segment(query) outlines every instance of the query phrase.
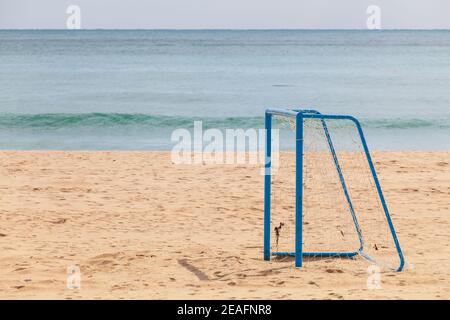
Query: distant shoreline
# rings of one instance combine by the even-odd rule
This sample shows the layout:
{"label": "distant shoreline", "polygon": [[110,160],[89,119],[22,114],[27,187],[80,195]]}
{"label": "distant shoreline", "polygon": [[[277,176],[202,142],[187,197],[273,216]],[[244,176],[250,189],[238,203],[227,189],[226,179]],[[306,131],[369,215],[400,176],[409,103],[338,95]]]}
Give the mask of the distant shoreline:
{"label": "distant shoreline", "polygon": [[325,31],[352,31],[372,33],[375,32],[387,32],[396,31],[394,32],[403,31],[416,31],[423,32],[436,31],[450,31],[450,29],[388,29],[368,30],[367,28],[351,29],[294,29],[296,28],[288,29],[267,29],[263,28],[259,29],[237,29],[204,28],[169,29],[165,28],[145,29],[138,29],[134,28],[126,29],[118,29],[96,28],[68,29],[60,28],[62,29],[39,29],[41,28],[31,29],[26,28],[22,29],[0,29],[0,33],[2,31],[63,31],[72,32],[95,31],[239,31],[305,31],[309,32],[312,31],[322,32]]}

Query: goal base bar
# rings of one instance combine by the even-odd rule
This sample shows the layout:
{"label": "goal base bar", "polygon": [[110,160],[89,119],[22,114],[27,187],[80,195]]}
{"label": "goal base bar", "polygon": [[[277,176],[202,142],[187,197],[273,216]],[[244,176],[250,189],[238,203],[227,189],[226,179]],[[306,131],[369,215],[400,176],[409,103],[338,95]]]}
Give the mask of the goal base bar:
{"label": "goal base bar", "polygon": [[[350,258],[355,256],[358,255],[358,252],[303,252],[302,255],[304,257],[339,257]],[[296,256],[295,252],[272,252],[272,256],[284,257],[289,256],[294,257]]]}

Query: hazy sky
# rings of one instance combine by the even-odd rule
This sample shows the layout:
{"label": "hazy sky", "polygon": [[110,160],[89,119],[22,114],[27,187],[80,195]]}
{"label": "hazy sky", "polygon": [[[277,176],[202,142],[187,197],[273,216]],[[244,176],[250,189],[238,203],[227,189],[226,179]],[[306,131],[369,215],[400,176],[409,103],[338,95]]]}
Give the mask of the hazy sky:
{"label": "hazy sky", "polygon": [[354,29],[365,28],[367,17],[366,10],[369,5],[378,5],[381,9],[381,26],[385,29],[397,28],[410,29],[450,29],[450,0],[279,0],[83,0],[0,0],[0,29],[31,28],[39,28],[62,29],[66,27],[66,10],[69,5],[78,5],[81,9],[81,26],[86,29],[95,28],[113,29],[132,28],[157,28],[172,29],[197,28],[212,29],[218,28],[233,29],[285,28],[312,29],[332,29],[349,28]]}

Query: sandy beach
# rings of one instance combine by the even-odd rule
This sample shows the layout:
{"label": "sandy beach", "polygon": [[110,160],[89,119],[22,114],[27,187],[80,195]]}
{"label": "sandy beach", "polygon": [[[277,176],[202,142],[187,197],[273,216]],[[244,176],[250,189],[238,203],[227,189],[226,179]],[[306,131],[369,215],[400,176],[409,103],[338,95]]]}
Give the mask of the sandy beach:
{"label": "sandy beach", "polygon": [[[374,152],[373,156],[407,262],[406,270],[401,273],[385,272],[381,274],[381,289],[367,289],[367,262],[359,258],[355,261],[306,261],[303,269],[299,270],[288,260],[266,262],[262,260],[263,180],[258,165],[172,165],[169,152],[124,152],[0,151],[0,299],[270,299],[450,299],[450,152]],[[78,265],[81,271],[81,289],[67,289],[67,267]]]}

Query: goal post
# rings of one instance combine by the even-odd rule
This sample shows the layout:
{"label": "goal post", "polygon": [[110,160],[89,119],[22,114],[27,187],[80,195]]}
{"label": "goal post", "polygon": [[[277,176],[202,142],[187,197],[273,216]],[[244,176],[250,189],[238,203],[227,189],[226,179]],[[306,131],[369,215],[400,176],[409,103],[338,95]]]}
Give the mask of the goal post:
{"label": "goal post", "polygon": [[[264,190],[264,260],[270,260],[272,256],[295,256],[295,267],[302,267],[304,258],[316,257],[325,258],[353,258],[359,255],[371,262],[395,271],[401,271],[404,266],[404,258],[360,123],[355,117],[348,115],[326,115],[314,110],[293,110],[267,109],[265,115],[266,138]],[[279,165],[283,170],[273,170],[272,130],[277,127],[277,120],[290,123],[292,129],[292,148],[294,152],[287,152],[285,158],[280,158]],[[279,239],[287,248],[280,251]],[[281,204],[275,202],[277,193],[281,199]],[[289,238],[282,238],[287,232]]]}

